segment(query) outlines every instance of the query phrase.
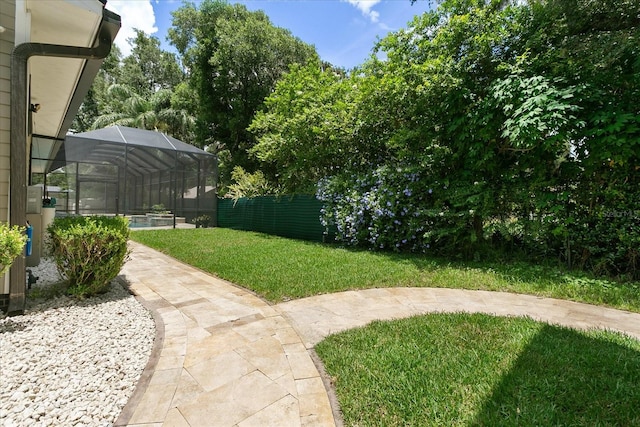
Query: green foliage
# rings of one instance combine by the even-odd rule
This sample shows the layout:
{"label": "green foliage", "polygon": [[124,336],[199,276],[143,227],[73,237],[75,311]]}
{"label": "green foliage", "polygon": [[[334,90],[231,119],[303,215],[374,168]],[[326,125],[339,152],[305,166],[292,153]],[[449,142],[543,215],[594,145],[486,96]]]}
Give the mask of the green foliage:
{"label": "green foliage", "polygon": [[72,217],[56,218],[48,229],[51,247],[51,252],[59,272],[68,281],[68,292],[79,297],[89,297],[107,291],[110,283],[118,274],[124,264],[127,253],[127,242],[129,235],[128,220],[123,217],[102,217],[98,216],[86,217]]}
{"label": "green foliage", "polygon": [[[637,214],[640,178],[640,109],[640,57],[638,53],[640,4],[627,0],[612,0],[596,3],[587,0],[561,1],[504,2],[495,0],[448,0],[433,11],[415,19],[408,28],[389,35],[375,49],[387,59],[373,58],[349,78],[343,98],[350,101],[345,120],[309,120],[314,107],[273,108],[297,82],[304,83],[304,75],[277,89],[254,126],[263,133],[255,152],[265,161],[277,160],[275,175],[311,179],[301,160],[287,162],[287,152],[313,156],[314,144],[331,148],[324,137],[339,123],[338,142],[320,161],[320,197],[327,202],[325,220],[336,224],[345,242],[379,249],[430,250],[453,256],[480,257],[492,249],[524,251],[534,256],[557,257],[571,267],[585,268],[597,273],[639,277],[637,244],[640,218]],[[310,86],[309,94],[331,103],[332,98],[322,96],[335,90],[336,84]],[[330,112],[346,111],[335,102],[315,109]],[[291,126],[297,119],[314,131],[304,139],[304,125]],[[404,209],[417,220],[411,221],[396,217]],[[418,174],[418,181],[409,185],[405,174]],[[381,204],[390,211],[383,215],[375,214]],[[306,91],[299,88],[296,94],[305,99]],[[397,197],[409,189],[413,196]]]}
{"label": "green foliage", "polygon": [[151,96],[160,89],[172,89],[182,82],[184,74],[174,54],[160,49],[160,40],[156,37],[147,35],[142,31],[135,28],[135,36],[127,40],[132,48],[131,54],[123,59],[120,83],[129,87],[137,94],[144,98]]}
{"label": "green foliage", "polygon": [[242,167],[236,166],[233,171],[231,177],[233,183],[229,185],[225,194],[224,197],[230,198],[236,201],[241,198],[246,197],[248,198],[273,194],[277,192],[267,180],[261,171],[257,171],[253,173],[246,172]]}
{"label": "green foliage", "polygon": [[107,88],[118,81],[121,75],[121,68],[122,54],[117,45],[112,45],[111,51],[104,61],[85,98],[77,113],[71,128],[75,133],[84,132],[90,130],[97,117],[101,115],[105,104],[108,100],[106,94]]}
{"label": "green foliage", "polygon": [[574,113],[579,110],[578,106],[571,103],[576,97],[577,87],[560,88],[565,83],[563,79],[557,77],[553,82],[542,76],[523,78],[521,72],[497,80],[490,89],[499,111],[501,110],[505,117],[502,127],[502,136],[508,145],[502,149],[511,150],[533,151],[537,149],[542,154],[547,151],[569,154],[567,148],[575,136],[575,132],[585,123],[577,123]]}
{"label": "green foliage", "polygon": [[187,142],[191,141],[195,121],[184,108],[173,108],[172,102],[181,102],[177,96],[168,89],[160,89],[147,96],[143,96],[137,93],[128,86],[120,84],[114,84],[105,89],[109,99],[109,104],[104,108],[103,113],[96,118],[92,125],[92,129],[98,129],[114,125],[119,125],[163,132]]}
{"label": "green foliage", "polygon": [[11,266],[16,257],[20,255],[24,248],[27,238],[24,227],[16,226],[11,226],[5,222],[0,222],[0,276],[2,276]]}
{"label": "green foliage", "polygon": [[351,99],[353,92],[350,88],[351,81],[339,71],[329,67],[325,68],[317,61],[304,66],[294,66],[277,84],[275,90],[265,101],[264,110],[257,113],[249,129],[258,137],[258,143],[248,152],[261,162],[261,169],[267,173],[269,180],[282,187],[283,191],[289,193],[312,193],[318,180],[328,175],[336,173],[335,165],[356,162],[358,157],[357,145],[353,144],[352,131],[354,104]]}
{"label": "green foliage", "polygon": [[261,109],[263,101],[273,90],[277,81],[289,70],[290,65],[301,64],[316,60],[317,56],[314,48],[295,37],[287,30],[273,26],[267,16],[261,11],[251,12],[243,5],[217,0],[205,0],[198,5],[186,4],[173,13],[173,26],[169,32],[169,38],[182,56],[183,62],[190,71],[190,82],[197,97],[197,120],[196,141],[199,146],[215,144],[224,162],[220,165],[220,181],[224,186],[230,182],[230,173],[236,165],[250,172],[256,171],[256,162],[248,157],[247,151],[255,144],[254,138],[247,130],[255,113]]}
{"label": "green foliage", "polygon": [[152,205],[151,210],[152,213],[159,214],[165,214],[169,213],[169,212],[163,204],[154,204],[156,205]]}
{"label": "green foliage", "polygon": [[115,45],[103,65],[80,109],[72,128],[77,132],[81,132],[113,125],[120,125],[164,132],[187,143],[193,142],[194,136],[195,120],[193,116],[193,94],[181,87],[185,85],[184,80],[186,76],[174,54],[160,50],[160,41],[156,38],[136,29],[135,37],[128,40],[132,48],[132,53],[123,59],[119,49]]}
{"label": "green foliage", "polygon": [[206,215],[201,215],[193,219],[196,228],[208,228],[211,224],[211,220],[212,220],[210,216],[205,214]]}

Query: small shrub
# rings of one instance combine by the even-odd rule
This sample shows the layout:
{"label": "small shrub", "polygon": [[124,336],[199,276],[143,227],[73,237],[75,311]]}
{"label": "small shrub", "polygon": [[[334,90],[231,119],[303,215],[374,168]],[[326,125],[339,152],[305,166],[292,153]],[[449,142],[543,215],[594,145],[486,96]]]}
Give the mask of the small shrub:
{"label": "small shrub", "polygon": [[118,274],[124,264],[127,254],[127,241],[129,237],[128,221],[123,217],[101,217],[97,216],[87,217],[74,217],[56,218],[48,230],[50,238],[51,252],[59,272],[68,281],[68,293],[81,297],[93,296],[107,291],[110,283]]}
{"label": "small shrub", "polygon": [[17,256],[19,256],[27,240],[27,236],[24,233],[24,227],[16,226],[11,226],[6,223],[0,222],[0,276],[2,276],[10,267]]}
{"label": "small shrub", "polygon": [[152,213],[157,214],[166,214],[170,212],[165,208],[166,207],[162,204],[155,204],[157,205],[153,205],[151,208]]}
{"label": "small shrub", "polygon": [[208,228],[210,225],[211,221],[211,217],[208,215],[204,214],[194,218],[194,223],[197,229],[198,228]]}
{"label": "small shrub", "polygon": [[235,166],[231,174],[231,177],[234,183],[229,185],[226,193],[224,197],[233,199],[236,203],[241,198],[249,198],[270,195],[278,192],[272,187],[262,171],[257,171],[253,173],[249,173],[239,166]]}

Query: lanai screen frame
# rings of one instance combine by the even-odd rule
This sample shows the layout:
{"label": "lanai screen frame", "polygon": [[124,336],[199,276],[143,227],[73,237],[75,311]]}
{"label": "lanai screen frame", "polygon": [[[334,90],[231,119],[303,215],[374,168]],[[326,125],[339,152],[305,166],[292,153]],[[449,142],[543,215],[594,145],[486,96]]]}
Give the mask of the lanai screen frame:
{"label": "lanai screen frame", "polygon": [[[31,163],[32,172],[48,173],[63,168],[72,169],[75,164],[76,175],[73,188],[79,189],[82,179],[87,176],[79,173],[81,168],[91,164],[95,168],[111,165],[118,172],[113,176],[96,177],[95,182],[115,184],[114,200],[104,201],[104,206],[96,211],[87,212],[79,203],[80,195],[76,192],[73,207],[59,206],[58,210],[74,214],[88,213],[101,214],[136,215],[148,213],[152,206],[160,204],[178,216],[183,216],[190,220],[205,213],[215,219],[216,201],[217,162],[215,156],[160,132],[118,126],[112,127],[66,136],[64,141],[37,141]],[[48,144],[57,145],[41,150],[56,153],[54,158],[44,159],[37,156],[37,147]],[[157,191],[157,197],[149,192]]]}

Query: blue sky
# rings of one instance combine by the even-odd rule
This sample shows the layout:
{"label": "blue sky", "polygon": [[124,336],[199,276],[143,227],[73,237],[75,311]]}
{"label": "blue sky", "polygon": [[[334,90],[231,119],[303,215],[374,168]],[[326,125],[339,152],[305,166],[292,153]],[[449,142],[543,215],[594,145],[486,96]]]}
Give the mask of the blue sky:
{"label": "blue sky", "polygon": [[[410,0],[243,0],[230,2],[245,4],[249,10],[262,10],[267,14],[274,25],[290,30],[292,34],[305,42],[315,46],[321,58],[334,64],[349,69],[362,63],[369,56],[377,38],[383,38],[388,32],[405,28],[415,15],[421,14],[429,9],[429,0],[419,0],[412,6]],[[164,50],[173,50],[166,40],[167,31],[171,24],[171,12],[183,5],[181,0],[108,0],[107,8],[118,12],[122,17],[123,26],[115,41],[126,55],[129,51],[126,39],[133,35],[132,29],[137,28],[159,38]]]}

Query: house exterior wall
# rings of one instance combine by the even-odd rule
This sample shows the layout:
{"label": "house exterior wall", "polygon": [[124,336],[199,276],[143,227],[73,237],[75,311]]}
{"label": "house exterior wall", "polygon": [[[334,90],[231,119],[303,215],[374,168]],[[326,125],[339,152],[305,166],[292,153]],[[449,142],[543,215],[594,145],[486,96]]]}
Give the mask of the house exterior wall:
{"label": "house exterior wall", "polygon": [[[16,4],[15,0],[2,0],[2,6],[0,10],[0,26],[5,29],[0,34],[0,221],[9,222],[9,188],[10,166],[10,72],[11,54],[14,47],[15,33],[15,14]],[[8,277],[0,277],[0,307],[4,307],[8,303],[9,285]]]}

